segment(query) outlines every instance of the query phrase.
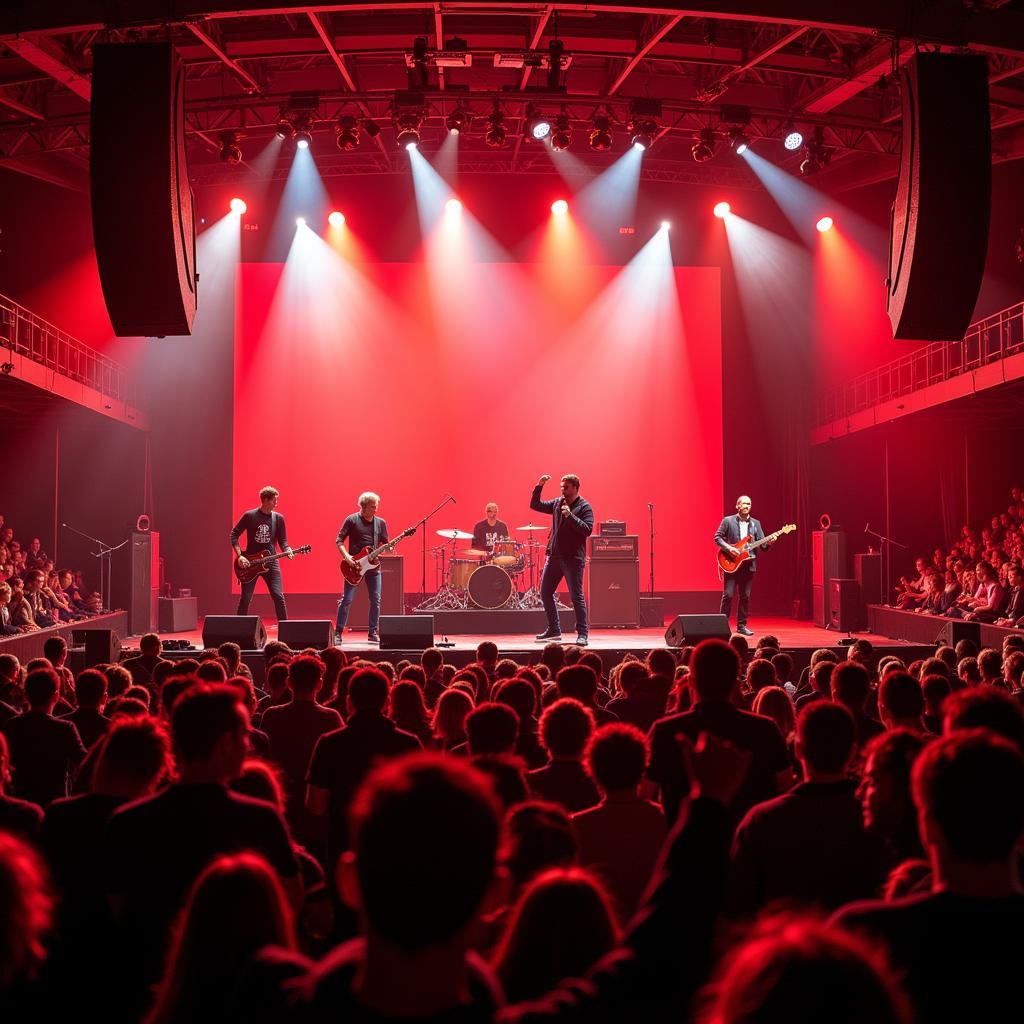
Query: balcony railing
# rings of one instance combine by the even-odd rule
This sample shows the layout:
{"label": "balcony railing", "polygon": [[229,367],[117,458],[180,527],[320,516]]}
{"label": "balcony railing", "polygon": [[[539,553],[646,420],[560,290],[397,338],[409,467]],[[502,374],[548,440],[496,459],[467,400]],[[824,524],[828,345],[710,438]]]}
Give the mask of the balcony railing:
{"label": "balcony railing", "polygon": [[875,406],[999,361],[1024,351],[1024,301],[976,322],[970,326],[962,341],[933,343],[919,348],[898,359],[859,376],[825,392],[817,404],[816,426],[824,426]]}

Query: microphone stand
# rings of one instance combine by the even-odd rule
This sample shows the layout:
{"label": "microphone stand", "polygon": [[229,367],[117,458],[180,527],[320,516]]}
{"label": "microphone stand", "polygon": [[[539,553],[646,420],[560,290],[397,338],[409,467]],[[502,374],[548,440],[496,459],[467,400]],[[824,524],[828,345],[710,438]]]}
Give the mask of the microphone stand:
{"label": "microphone stand", "polygon": [[[448,495],[443,501],[414,525],[413,530],[418,529],[422,527],[423,531],[422,538],[422,563],[421,594],[420,598],[421,602],[426,600],[426,523],[431,518],[446,505],[450,502],[455,505],[456,501],[452,495]],[[403,596],[403,611],[404,609],[404,594]]]}
{"label": "microphone stand", "polygon": [[655,538],[654,515],[654,507],[653,503],[648,503],[650,526],[650,596],[654,598],[655,578]]}
{"label": "microphone stand", "polygon": [[886,551],[885,544],[906,550],[908,546],[870,529],[869,522],[865,528],[865,533],[876,537],[879,542],[879,547],[885,566],[885,593],[883,603],[889,607],[891,600],[892,587],[891,580],[891,551]]}
{"label": "microphone stand", "polygon": [[99,550],[90,554],[99,559],[100,577],[100,590],[101,604],[105,610],[109,610],[108,605],[112,589],[112,577],[111,554],[129,543],[129,537],[116,546],[109,545],[97,538],[91,536],[66,523],[61,523],[62,527],[98,546]]}

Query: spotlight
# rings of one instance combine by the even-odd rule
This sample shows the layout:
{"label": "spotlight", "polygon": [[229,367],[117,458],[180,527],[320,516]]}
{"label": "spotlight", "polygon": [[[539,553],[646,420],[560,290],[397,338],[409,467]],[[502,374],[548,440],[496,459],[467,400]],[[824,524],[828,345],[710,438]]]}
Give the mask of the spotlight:
{"label": "spotlight", "polygon": [[792,129],[786,134],[783,143],[786,150],[793,151],[800,149],[804,142],[804,135],[798,130]]}
{"label": "spotlight", "polygon": [[306,218],[302,216],[297,217],[295,222],[297,228],[301,228],[306,226]]}
{"label": "spotlight", "polygon": [[296,132],[296,146],[300,149],[307,149],[311,143],[312,139],[311,134],[308,130],[303,129]]}
{"label": "spotlight", "polygon": [[635,147],[645,151],[652,147],[659,127],[655,122],[647,120],[640,120],[630,123],[631,144]]}
{"label": "spotlight", "polygon": [[563,151],[569,148],[571,141],[571,130],[569,117],[562,113],[556,120],[554,129],[550,136],[552,148],[557,151]]}
{"label": "spotlight", "polygon": [[231,199],[229,204],[231,212],[240,216],[247,212],[247,205],[245,201],[238,197],[236,197]]}
{"label": "spotlight", "polygon": [[667,220],[663,220],[660,225],[662,230],[669,230],[672,224]]}
{"label": "spotlight", "polygon": [[294,117],[295,136],[296,146],[301,149],[308,149],[312,142],[312,115],[309,110],[304,110],[297,113]]}
{"label": "spotlight", "polygon": [[535,113],[531,106],[528,110],[527,118],[525,126],[525,135],[526,141],[540,141],[547,137],[551,131],[551,123],[549,119]]}
{"label": "spotlight", "polygon": [[715,152],[716,142],[714,131],[710,128],[705,128],[698,133],[694,144],[691,151],[692,156],[695,162],[702,163],[710,161],[714,156]]}
{"label": "spotlight", "polygon": [[495,108],[488,118],[488,128],[485,134],[485,143],[491,148],[501,148],[505,146],[507,141],[507,133],[504,124],[504,117],[499,107],[495,104]]}
{"label": "spotlight", "polygon": [[746,134],[739,128],[734,128],[730,133],[730,145],[737,155],[741,155],[749,148],[749,140]]}
{"label": "spotlight", "polygon": [[457,135],[468,130],[470,126],[470,116],[467,110],[457,106],[446,118],[446,126],[450,134]]}
{"label": "spotlight", "polygon": [[628,127],[632,145],[643,150],[649,150],[657,139],[663,114],[661,101],[637,97],[630,100],[629,108],[630,116]]}
{"label": "spotlight", "polygon": [[551,210],[552,214],[559,216],[563,216],[567,214],[568,210],[568,205],[567,201],[563,199],[559,199],[552,203]]}
{"label": "spotlight", "polygon": [[817,232],[824,233],[830,230],[833,226],[834,222],[832,217],[828,216],[823,216],[817,221],[816,226]]}
{"label": "spotlight", "polygon": [[806,176],[814,174],[829,164],[831,157],[831,151],[825,146],[823,129],[819,126],[815,130],[812,137],[805,145],[805,158],[800,166],[800,173]]}
{"label": "spotlight", "polygon": [[345,224],[345,217],[343,213],[335,210],[330,213],[328,217],[328,222],[331,227],[335,228],[339,228]]}
{"label": "spotlight", "polygon": [[602,114],[594,116],[588,142],[591,149],[596,152],[606,152],[612,148],[613,142],[610,125],[610,117]]}
{"label": "spotlight", "polygon": [[399,133],[396,140],[398,146],[403,149],[410,150],[417,148],[421,140],[419,132],[415,130],[409,129]]}
{"label": "spotlight", "polygon": [[449,215],[454,216],[461,213],[463,205],[459,199],[453,197],[448,199],[445,205],[446,213]]}
{"label": "spotlight", "polygon": [[337,148],[344,152],[351,152],[358,147],[360,139],[360,129],[355,117],[347,115],[339,118],[335,130]]}
{"label": "spotlight", "polygon": [[725,201],[720,201],[713,206],[713,213],[716,218],[723,219],[729,213],[731,208],[729,203]]}
{"label": "spotlight", "polygon": [[421,143],[420,126],[422,122],[422,114],[418,111],[407,110],[394,117],[393,122],[398,147],[407,150],[417,147]]}
{"label": "spotlight", "polygon": [[275,132],[277,138],[284,141],[290,140],[295,134],[295,128],[291,121],[286,117],[282,115],[277,122]]}
{"label": "spotlight", "polygon": [[242,154],[238,142],[240,138],[240,133],[232,130],[228,130],[220,133],[219,138],[221,144],[220,155],[220,159],[227,164],[232,165],[236,165],[242,161]]}

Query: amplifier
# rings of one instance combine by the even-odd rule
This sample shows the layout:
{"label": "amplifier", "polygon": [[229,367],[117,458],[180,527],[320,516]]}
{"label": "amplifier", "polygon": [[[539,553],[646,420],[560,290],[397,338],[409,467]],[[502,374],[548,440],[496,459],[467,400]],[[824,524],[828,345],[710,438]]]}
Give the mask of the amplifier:
{"label": "amplifier", "polygon": [[589,608],[591,625],[597,627],[638,627],[640,622],[639,587],[639,568],[637,560],[599,559],[590,564],[589,577]]}
{"label": "amplifier", "polygon": [[625,521],[613,520],[610,520],[599,523],[599,535],[606,536],[626,536],[626,525]]}
{"label": "amplifier", "polygon": [[597,560],[635,560],[639,558],[638,535],[609,535],[590,536],[590,558]]}

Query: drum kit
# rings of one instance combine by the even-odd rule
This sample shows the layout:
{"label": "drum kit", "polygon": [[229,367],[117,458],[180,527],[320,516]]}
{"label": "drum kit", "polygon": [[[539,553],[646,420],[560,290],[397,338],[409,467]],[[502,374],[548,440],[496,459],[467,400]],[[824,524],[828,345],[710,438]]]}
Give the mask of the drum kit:
{"label": "drum kit", "polygon": [[457,547],[460,541],[472,540],[473,534],[456,528],[439,529],[435,532],[448,542],[432,549],[439,585],[436,593],[417,607],[419,611],[435,610],[498,609],[530,610],[542,607],[540,592],[540,575],[543,564],[542,552],[544,545],[533,539],[535,533],[548,527],[528,524],[515,529],[528,535],[524,543],[505,538],[497,541],[491,550]]}

